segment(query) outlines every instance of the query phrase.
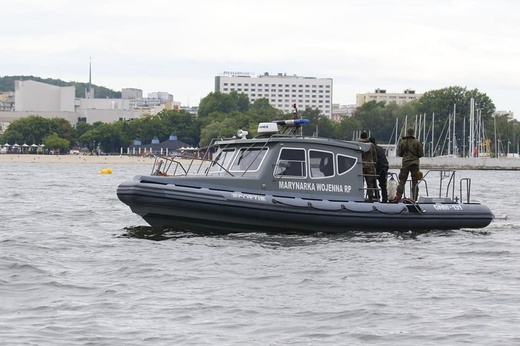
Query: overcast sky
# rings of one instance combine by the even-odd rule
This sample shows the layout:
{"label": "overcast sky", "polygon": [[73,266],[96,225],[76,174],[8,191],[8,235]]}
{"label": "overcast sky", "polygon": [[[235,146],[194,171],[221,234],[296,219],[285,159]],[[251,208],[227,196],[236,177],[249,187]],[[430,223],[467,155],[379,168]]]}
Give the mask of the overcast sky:
{"label": "overcast sky", "polygon": [[88,82],[90,60],[92,64],[92,83],[118,91],[124,88],[140,88],[145,94],[157,91],[169,92],[184,106],[193,106],[214,89],[214,77],[226,71],[247,72],[257,75],[265,72],[333,79],[333,103],[354,104],[357,93],[373,92],[377,87],[395,93],[409,88],[419,93],[451,86],[459,86],[478,90],[492,98],[498,110],[514,111],[516,119],[520,119],[520,0],[475,1],[467,0],[402,0],[398,1],[382,0],[265,0],[261,1],[227,0],[150,0],[146,1],[96,0],[79,1],[53,0],[0,0],[0,31],[2,48],[0,52],[0,75],[31,75],[68,81]]}

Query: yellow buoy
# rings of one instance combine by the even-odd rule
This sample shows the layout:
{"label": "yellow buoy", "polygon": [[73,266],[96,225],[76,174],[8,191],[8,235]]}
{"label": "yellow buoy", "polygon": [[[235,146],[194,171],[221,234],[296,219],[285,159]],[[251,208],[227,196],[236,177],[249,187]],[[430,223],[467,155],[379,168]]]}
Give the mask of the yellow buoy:
{"label": "yellow buoy", "polygon": [[104,169],[103,169],[98,173],[103,174],[112,174],[112,170],[110,168],[106,168]]}

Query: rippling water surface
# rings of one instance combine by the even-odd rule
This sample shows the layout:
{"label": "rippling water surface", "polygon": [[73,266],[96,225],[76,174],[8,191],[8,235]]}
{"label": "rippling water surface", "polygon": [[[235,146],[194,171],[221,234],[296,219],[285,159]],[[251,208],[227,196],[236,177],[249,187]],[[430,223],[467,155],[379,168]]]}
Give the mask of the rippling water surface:
{"label": "rippling water surface", "polygon": [[462,171],[458,173],[472,178],[473,199],[487,204],[499,218],[484,230],[472,231],[432,232],[420,235],[381,233],[330,235],[318,233],[312,235],[280,234],[198,235],[151,228],[117,199],[116,186],[136,174],[148,173],[150,167],[142,165],[115,165],[112,175],[100,175],[101,166],[76,164],[5,164],[0,166],[0,345],[415,345],[520,345],[520,220],[517,214],[520,198],[515,194],[519,173],[504,171]]}

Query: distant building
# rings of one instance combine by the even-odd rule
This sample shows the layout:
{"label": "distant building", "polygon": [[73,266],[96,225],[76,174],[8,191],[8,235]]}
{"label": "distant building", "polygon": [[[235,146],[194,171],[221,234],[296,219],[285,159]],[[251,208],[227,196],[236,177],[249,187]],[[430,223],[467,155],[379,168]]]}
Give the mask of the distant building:
{"label": "distant building", "polygon": [[141,89],[131,88],[123,88],[122,91],[122,99],[139,99],[143,98],[143,92]]}
{"label": "distant building", "polygon": [[5,93],[0,93],[0,111],[14,111],[14,92],[3,92]]}
{"label": "distant building", "polygon": [[15,112],[51,112],[55,111],[60,112],[75,112],[75,86],[61,87],[30,80],[23,81],[18,79],[15,83]]}
{"label": "distant building", "polygon": [[14,111],[0,111],[0,121],[2,124],[2,130],[7,129],[8,124],[18,119],[33,115],[37,115],[46,118],[63,118],[69,121],[73,125],[79,122],[95,123],[99,121],[108,123],[120,120],[128,120],[140,117],[139,113],[131,109],[129,100],[115,99],[75,98],[75,86],[61,87],[31,80],[20,81],[15,81],[14,104]]}
{"label": "distant building", "polygon": [[186,111],[192,115],[195,116],[198,114],[198,106],[190,106],[192,107],[181,106],[180,109]]}
{"label": "distant building", "polygon": [[151,92],[153,93],[148,93],[147,98],[150,99],[158,100],[163,103],[170,101],[173,101],[173,95],[166,92]]}
{"label": "distant building", "polygon": [[344,118],[348,117],[352,117],[355,109],[355,105],[345,105],[333,104],[331,120],[339,122],[340,121]]}
{"label": "distant building", "polygon": [[4,132],[11,122],[28,116],[35,115],[47,118],[62,118],[67,120],[73,125],[82,122],[90,123],[101,122],[109,123],[116,121],[129,120],[144,116],[153,115],[163,110],[176,110],[181,108],[180,102],[173,101],[173,95],[166,92],[158,92],[150,93],[147,98],[143,98],[143,93],[141,89],[133,88],[122,88],[122,99],[94,99],[94,89],[92,83],[91,63],[89,65],[89,80],[85,90],[85,98],[75,98],[75,86],[62,87],[30,80],[21,80],[15,81],[15,93],[0,93],[0,133]]}
{"label": "distant building", "polygon": [[163,110],[178,110],[180,107],[180,102],[173,101],[173,95],[166,92],[156,92],[148,93],[147,97],[143,99],[143,93],[141,89],[127,88],[122,89],[122,99],[129,100],[129,108],[137,111],[142,115],[153,115]]}
{"label": "distant building", "polygon": [[145,108],[138,109],[139,113],[140,111],[142,115],[154,115],[164,110],[179,110],[181,106],[181,103],[177,101],[165,101],[167,102]]}
{"label": "distant building", "polygon": [[134,144],[127,148],[127,154],[134,155],[162,155],[181,154],[182,149],[189,146],[185,143],[178,140],[176,135],[170,135],[169,139],[161,143],[156,137],[152,139],[151,143],[143,145],[140,140],[134,140]]}
{"label": "distant building", "polygon": [[356,94],[356,107],[360,107],[364,104],[371,101],[390,103],[395,103],[399,105],[405,104],[414,100],[418,100],[424,94],[416,94],[414,90],[407,89],[402,93],[387,93],[386,90],[377,88],[374,93]]}
{"label": "distant building", "polygon": [[140,113],[130,108],[130,104],[129,100],[117,99],[105,99],[93,98],[91,99],[76,99],[76,104],[75,113],[77,117],[76,121],[71,121],[72,124],[76,124],[77,122],[82,121],[89,123],[100,122],[104,122],[108,123],[121,120],[129,120],[140,117]]}
{"label": "distant building", "polygon": [[293,109],[293,104],[296,104],[298,109],[303,110],[307,108],[315,109],[319,109],[322,114],[330,118],[332,114],[332,104],[333,82],[332,78],[325,78],[305,77],[293,75],[288,75],[280,73],[276,75],[269,75],[268,73],[255,77],[251,76],[249,73],[237,72],[224,72],[223,75],[215,77],[215,92],[230,93],[233,91],[247,95],[251,103],[255,102],[257,99],[266,98],[272,106],[285,113],[292,113]]}
{"label": "distant building", "polygon": [[514,120],[514,112],[510,111],[506,111],[502,110],[503,111],[495,111],[492,116],[495,117],[499,117],[504,116],[506,117],[508,121],[510,121]]}

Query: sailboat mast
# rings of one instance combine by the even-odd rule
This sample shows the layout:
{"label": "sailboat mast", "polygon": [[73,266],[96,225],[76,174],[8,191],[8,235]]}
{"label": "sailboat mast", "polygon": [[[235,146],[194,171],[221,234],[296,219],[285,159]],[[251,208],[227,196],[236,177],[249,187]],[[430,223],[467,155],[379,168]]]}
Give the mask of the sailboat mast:
{"label": "sailboat mast", "polygon": [[450,156],[451,154],[451,145],[452,147],[451,138],[451,122],[452,118],[450,113],[449,115],[448,122],[448,128],[447,135],[446,137],[448,141],[447,150],[447,155]]}
{"label": "sailboat mast", "polygon": [[467,156],[473,157],[474,155],[474,130],[475,132],[474,125],[474,98],[470,98],[470,106],[469,133],[469,155]]}
{"label": "sailboat mast", "polygon": [[464,114],[463,121],[463,127],[462,144],[462,157],[466,157],[466,144],[465,140],[466,136],[466,127],[465,120],[465,116]]}
{"label": "sailboat mast", "polygon": [[426,143],[427,136],[426,129],[426,113],[424,113],[423,116],[423,143]]}
{"label": "sailboat mast", "polygon": [[496,117],[494,114],[494,129],[495,145],[495,157],[499,158],[498,157],[498,152],[499,154],[498,147],[497,137],[496,122]]}
{"label": "sailboat mast", "polygon": [[456,116],[456,104],[454,104],[453,113],[453,153],[454,155],[458,154],[456,152],[457,145],[456,138],[456,120],[455,122]]}
{"label": "sailboat mast", "polygon": [[399,121],[397,117],[396,119],[395,134],[395,144],[397,149],[397,144],[399,140],[399,134],[398,136],[399,131],[398,124]]}
{"label": "sailboat mast", "polygon": [[434,133],[435,125],[434,127],[435,119],[435,114],[433,111],[432,116],[432,131],[431,148],[431,155],[432,157],[435,156],[435,149],[434,145],[435,145],[434,137]]}

